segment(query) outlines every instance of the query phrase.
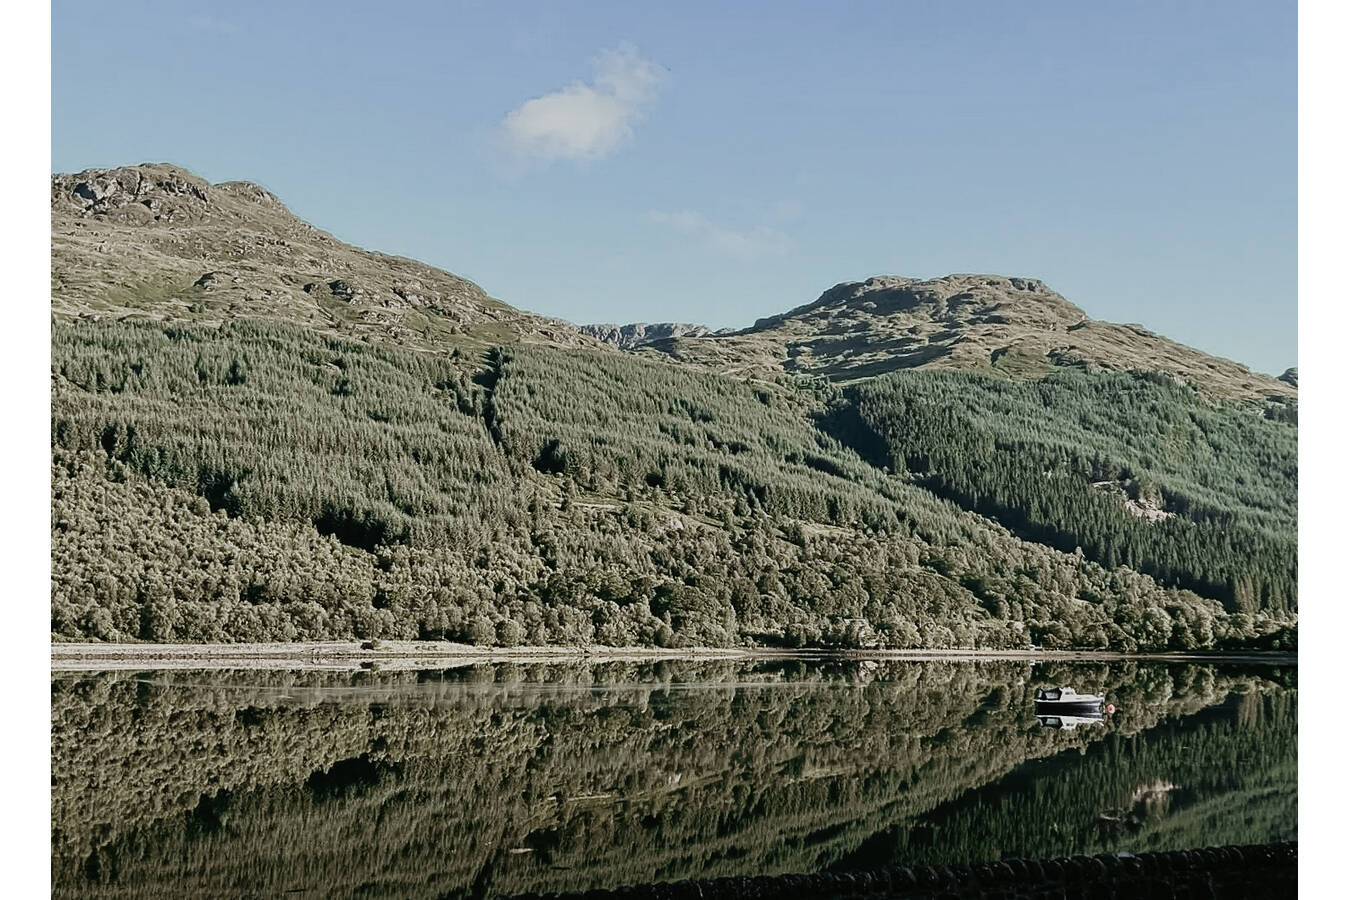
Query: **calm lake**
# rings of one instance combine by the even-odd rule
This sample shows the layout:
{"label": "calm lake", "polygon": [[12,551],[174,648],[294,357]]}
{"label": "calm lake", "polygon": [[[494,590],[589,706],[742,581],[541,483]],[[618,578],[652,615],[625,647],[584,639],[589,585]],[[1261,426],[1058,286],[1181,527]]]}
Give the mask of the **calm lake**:
{"label": "calm lake", "polygon": [[[792,662],[505,663],[426,671],[169,671],[58,673],[52,675],[52,873],[57,897],[463,897],[582,889],[725,875],[770,874],[1168,849],[1297,839],[1297,668],[1230,664],[963,662]],[[1105,721],[1049,728],[1034,715],[1033,690],[1053,684],[1104,695],[1117,709]]]}

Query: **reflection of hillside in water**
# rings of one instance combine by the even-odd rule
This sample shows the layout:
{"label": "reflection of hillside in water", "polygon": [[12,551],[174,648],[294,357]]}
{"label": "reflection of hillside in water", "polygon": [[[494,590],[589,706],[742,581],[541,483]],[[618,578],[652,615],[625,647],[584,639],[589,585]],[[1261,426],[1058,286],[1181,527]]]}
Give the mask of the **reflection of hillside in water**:
{"label": "reflection of hillside in water", "polygon": [[[1248,840],[1241,834],[1212,831],[1224,790],[1168,774],[1190,751],[1172,750],[1199,725],[1216,753],[1238,744],[1261,759],[1231,759],[1232,772],[1275,772],[1271,829],[1293,808],[1293,720],[1293,675],[1275,670],[1125,664],[1032,666],[1021,663],[758,664],[681,662],[653,664],[482,666],[447,672],[380,673],[174,672],[57,677],[53,689],[53,872],[58,896],[185,896],[214,891],[415,897],[470,892],[574,889],[701,876],[809,871],[873,859],[975,860],[998,855],[1000,835],[989,816],[1005,815],[1030,835],[1078,826],[1078,807],[1047,808],[1040,800],[1049,783],[1027,794],[1008,782],[1029,773],[1098,765],[1101,746],[1120,755],[1121,776],[1093,783],[1086,821],[1090,839],[1126,844],[1142,835],[1183,846]],[[1039,727],[1030,702],[1032,682],[1060,681],[1112,696],[1120,711],[1098,727],[1066,731]],[[1167,800],[1130,799],[1140,786],[1171,777]],[[1120,830],[1098,824],[1100,814],[1129,807]],[[970,841],[947,839],[953,828],[965,829]],[[1192,817],[1168,831],[1178,809]],[[984,791],[983,805],[960,805]]]}
{"label": "reflection of hillside in water", "polygon": [[1292,840],[1297,838],[1297,690],[1290,688],[1236,691],[1221,702],[1189,716],[1169,718],[1131,739],[1115,731],[1084,747],[1014,771],[935,810],[873,842],[873,858],[901,857],[919,863],[935,863],[954,858],[991,859],[1000,855],[1034,857],[1111,852],[1124,848],[1137,852],[1229,844]]}

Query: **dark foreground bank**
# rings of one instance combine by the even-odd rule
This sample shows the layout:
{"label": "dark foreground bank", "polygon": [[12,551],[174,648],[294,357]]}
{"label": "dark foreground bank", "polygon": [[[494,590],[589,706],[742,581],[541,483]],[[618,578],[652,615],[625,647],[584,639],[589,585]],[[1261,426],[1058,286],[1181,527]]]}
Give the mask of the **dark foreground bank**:
{"label": "dark foreground bank", "polygon": [[1272,898],[1297,896],[1297,842],[1282,843],[1154,853],[1084,856],[1044,860],[1009,860],[973,866],[894,867],[862,872],[696,880],[573,893],[517,895],[517,900],[555,898],[683,900],[729,898],[836,898],[840,900],[936,897],[993,899],[1077,897],[1224,898]]}

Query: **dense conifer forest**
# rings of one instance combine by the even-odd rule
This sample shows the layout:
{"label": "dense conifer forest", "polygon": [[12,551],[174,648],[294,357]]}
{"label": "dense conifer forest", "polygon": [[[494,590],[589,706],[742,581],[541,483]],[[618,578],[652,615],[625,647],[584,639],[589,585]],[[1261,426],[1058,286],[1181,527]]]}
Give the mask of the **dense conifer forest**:
{"label": "dense conifer forest", "polygon": [[[59,320],[52,325],[53,638],[135,641],[276,641],[366,638],[444,639],[484,645],[550,644],[897,647],[1094,647],[1132,650],[1288,646],[1294,637],[1294,425],[1208,402],[1146,376],[1067,373],[1028,385],[952,373],[902,372],[843,391],[819,378],[736,379],[617,353],[514,344],[479,353],[436,353],[356,342],[282,323],[240,320],[216,327]],[[1158,512],[1158,522],[1139,518],[1130,505]]]}
{"label": "dense conifer forest", "polygon": [[890,461],[941,496],[1000,520],[1020,536],[1071,551],[1080,546],[1087,556],[1109,568],[1123,565],[1223,602],[1231,612],[1289,612],[1296,608],[1297,436],[1293,424],[1201,402],[1194,392],[1166,377],[1124,373],[1089,374],[1068,369],[1034,383],[1017,383],[957,372],[913,372],[883,376],[856,389],[860,416],[885,442]]}
{"label": "dense conifer forest", "polygon": [[[1121,649],[1182,649],[1288,645],[1293,633],[1293,426],[1202,402],[1185,391],[1133,375],[1064,374],[1028,386],[965,375],[906,371],[844,392],[818,378],[749,382],[626,355],[515,344],[481,354],[442,354],[359,343],[276,322],[243,320],[213,328],[79,321],[53,324],[53,637],[58,640],[269,641],[417,638],[503,646],[524,644],[858,646],[1080,646]],[[1160,522],[1136,518],[1128,506],[1145,500],[1166,511]]]}
{"label": "dense conifer forest", "polygon": [[[54,897],[195,896],[206,890],[346,896],[436,897],[573,889],[746,873],[767,874],[886,864],[975,862],[1014,852],[1040,856],[1181,847],[1289,838],[1296,813],[1295,673],[1189,665],[1031,665],[1023,663],[741,664],[684,662],[649,664],[479,666],[442,672],[236,672],[209,678],[193,672],[66,674],[52,678],[52,858]],[[1110,696],[1121,710],[1107,723],[1065,731],[1038,727],[1029,700],[1037,683],[1069,683]]]}

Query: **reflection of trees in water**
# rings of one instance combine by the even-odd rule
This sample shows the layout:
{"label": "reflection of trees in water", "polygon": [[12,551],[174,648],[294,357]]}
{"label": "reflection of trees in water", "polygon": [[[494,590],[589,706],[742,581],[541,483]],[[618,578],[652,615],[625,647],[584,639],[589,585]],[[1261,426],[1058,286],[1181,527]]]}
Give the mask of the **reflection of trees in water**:
{"label": "reflection of trees in water", "polygon": [[[1001,780],[1022,761],[1043,756],[1095,765],[1097,745],[1109,743],[1125,758],[1137,747],[1168,749],[1176,738],[1151,739],[1163,717],[1202,714],[1237,689],[1271,704],[1286,694],[1261,677],[1198,666],[1034,666],[1018,663],[885,664],[878,666],[690,663],[476,667],[447,673],[159,673],[142,679],[113,673],[53,680],[53,871],[58,893],[196,895],[206,887],[274,893],[302,889],[330,895],[436,896],[490,884],[495,891],[552,890],[712,875],[815,870],[857,858],[860,848],[885,849],[887,838],[951,807],[970,791]],[[1123,711],[1095,733],[1056,733],[1035,727],[1030,692],[1050,682],[1108,694]],[[1275,745],[1279,731],[1292,732],[1291,701],[1265,715],[1251,737]],[[1122,805],[1153,771],[1150,757],[1103,793]],[[1033,802],[1006,810],[1032,832],[1064,814]],[[943,860],[979,859],[957,842]],[[1219,709],[1218,723],[1236,721],[1235,710]]]}
{"label": "reflection of trees in water", "polygon": [[1243,726],[1254,728],[1261,726],[1263,706],[1258,695],[1252,692],[1241,696],[1238,712],[1238,720]]}
{"label": "reflection of trees in water", "polygon": [[993,859],[1002,856],[1044,857],[1111,852],[1124,848],[1139,851],[1290,840],[1297,835],[1297,733],[1296,690],[1258,690],[1251,685],[1239,685],[1226,701],[1185,718],[1170,718],[1129,739],[1117,732],[1083,749],[1010,774],[923,816],[913,828],[896,830],[873,853],[874,858],[899,856],[915,862],[938,863],[954,858]]}

